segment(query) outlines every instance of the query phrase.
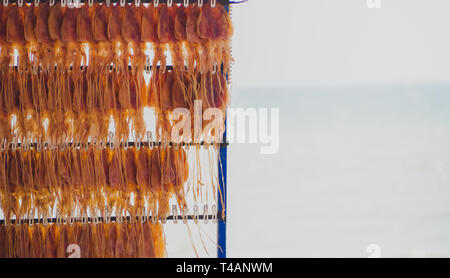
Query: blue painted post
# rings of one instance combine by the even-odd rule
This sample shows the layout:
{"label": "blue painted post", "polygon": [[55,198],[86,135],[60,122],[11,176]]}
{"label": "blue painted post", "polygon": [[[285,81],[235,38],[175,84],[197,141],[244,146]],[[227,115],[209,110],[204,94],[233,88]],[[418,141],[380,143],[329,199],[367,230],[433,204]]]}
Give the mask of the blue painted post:
{"label": "blue painted post", "polygon": [[[218,204],[218,213],[221,217],[218,217],[218,236],[217,240],[218,248],[217,254],[218,258],[226,258],[226,237],[227,203],[227,139],[227,133],[226,131],[227,127],[227,123],[225,120],[225,131],[223,137],[223,141],[225,144],[220,149],[219,159],[218,166],[219,176],[218,174],[219,179],[218,198],[217,196]],[[224,8],[229,12],[229,2]],[[227,79],[228,81],[228,74]]]}
{"label": "blue painted post", "polygon": [[[218,217],[218,258],[226,258],[226,234],[227,196],[227,145],[225,145],[220,148],[219,161],[218,166],[219,176],[218,174],[219,179],[218,202],[218,213],[220,217]],[[224,142],[226,143],[226,131],[225,129],[224,138]],[[225,126],[226,128],[226,121]]]}

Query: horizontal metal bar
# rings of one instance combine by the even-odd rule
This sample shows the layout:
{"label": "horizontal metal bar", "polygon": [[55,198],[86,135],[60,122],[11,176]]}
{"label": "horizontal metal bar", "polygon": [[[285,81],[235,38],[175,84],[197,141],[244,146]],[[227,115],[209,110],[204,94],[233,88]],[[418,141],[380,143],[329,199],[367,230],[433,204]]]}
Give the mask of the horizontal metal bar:
{"label": "horizontal metal bar", "polygon": [[[196,216],[192,215],[185,215],[187,216],[179,215],[175,216],[171,215],[164,219],[162,218],[158,218],[157,221],[179,221],[183,222],[183,216],[187,220],[192,221],[196,219],[199,221],[208,220],[213,220],[218,219],[216,220],[226,221],[221,218],[221,213],[218,213],[218,215],[200,215]],[[58,223],[66,224],[70,224],[69,222],[62,219],[59,220],[63,222],[58,222],[57,218],[48,218],[47,223],[49,224]],[[41,218],[37,218],[33,220],[33,224],[44,224],[44,220]],[[19,224],[30,224],[30,219],[22,219]],[[85,219],[86,223],[90,223],[94,222],[94,217],[88,217]],[[122,217],[122,221],[126,222],[130,222],[131,218],[130,216]],[[73,220],[73,222],[83,222],[83,220],[80,216]],[[110,222],[118,222],[116,217],[110,217]],[[97,217],[98,222],[105,222],[105,219],[102,217]],[[142,221],[142,217],[136,217],[134,222]],[[9,223],[12,224],[16,224],[16,219],[11,219]],[[2,219],[0,221],[0,225],[4,225],[6,220]],[[145,221],[152,221],[152,217],[148,217]]]}
{"label": "horizontal metal bar", "polygon": [[[217,143],[209,143],[202,141],[203,142],[196,143],[190,142],[192,143],[181,143],[177,146],[187,147],[185,146],[218,146],[221,148],[226,148],[229,146],[229,142],[223,143],[225,142]],[[141,142],[139,147],[160,147],[163,145],[160,141],[158,142]],[[91,145],[95,145],[95,143],[80,144],[76,143],[66,143],[66,147],[70,147],[81,148],[88,147]],[[22,147],[22,143],[8,143],[6,149],[15,147],[17,149]],[[128,142],[127,147],[137,147],[138,144],[135,142]],[[118,146],[119,147],[125,147],[125,143],[117,143],[112,145],[113,148]],[[41,148],[50,148],[50,143],[42,143]],[[36,148],[38,144],[36,143],[31,143],[26,147]],[[171,147],[176,147],[177,144],[169,141],[168,146]],[[104,145],[106,147],[110,147],[111,145],[109,142]],[[54,147],[57,148],[62,149],[61,145]]]}
{"label": "horizontal metal bar", "polygon": [[[218,0],[215,1],[225,6],[227,6],[231,4],[237,4],[241,3],[246,2],[246,0],[242,1],[219,0]],[[88,2],[88,0],[73,0],[73,3],[83,3]],[[141,3],[153,3],[156,1],[152,0],[140,0]],[[179,4],[184,3],[184,0],[173,0],[173,3],[177,3]],[[34,0],[25,0],[22,2],[27,3],[33,3],[36,1]],[[189,3],[192,4],[198,3],[198,0],[189,0]],[[107,2],[106,1],[106,0],[94,0],[94,2],[103,3]],[[119,0],[110,0],[110,3],[118,3],[121,1]],[[167,0],[159,0],[158,3],[166,3],[169,1]],[[135,0],[124,0],[128,3],[135,3]],[[18,1],[16,0],[10,0],[7,2],[11,3],[15,3]],[[39,0],[40,3],[49,2],[49,0]],[[203,0],[203,3],[207,3],[210,1],[206,0]],[[61,1],[59,0],[55,0],[55,3]]]}

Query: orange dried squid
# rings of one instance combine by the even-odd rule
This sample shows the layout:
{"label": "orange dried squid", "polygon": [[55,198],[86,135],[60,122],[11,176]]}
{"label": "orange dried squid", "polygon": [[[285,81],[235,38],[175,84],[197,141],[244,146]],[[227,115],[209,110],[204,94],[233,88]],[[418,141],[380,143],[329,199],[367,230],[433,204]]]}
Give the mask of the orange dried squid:
{"label": "orange dried squid", "polygon": [[136,221],[132,223],[125,222],[121,223],[113,222],[87,223],[83,224],[79,222],[69,223],[38,224],[0,225],[0,258],[118,258],[162,258],[166,256],[165,241],[161,224],[148,222]]}
{"label": "orange dried squid", "polygon": [[189,176],[189,170],[185,151],[182,147],[154,148],[122,148],[114,149],[91,146],[82,148],[70,147],[62,148],[48,147],[39,151],[34,148],[8,149],[0,152],[0,183],[1,207],[6,219],[23,218],[36,214],[43,217],[48,216],[57,211],[63,216],[68,217],[74,216],[73,208],[77,207],[79,216],[94,214],[106,215],[105,207],[115,208],[117,214],[134,216],[151,215],[164,218],[169,212],[169,201],[173,196],[177,199],[181,208],[185,206],[184,186]]}
{"label": "orange dried squid", "polygon": [[[218,4],[213,9],[207,0],[201,8],[196,4],[185,7],[181,5],[139,5],[111,6],[95,3],[91,6],[84,4],[79,8],[62,7],[60,3],[51,6],[47,3],[42,3],[38,6],[30,5],[19,7],[15,4],[0,7],[0,108],[0,138],[39,138],[54,143],[72,140],[78,142],[106,138],[113,118],[115,127],[115,139],[119,140],[130,135],[137,138],[146,133],[143,112],[145,106],[159,107],[162,103],[161,97],[167,90],[162,83],[166,80],[176,80],[178,93],[192,106],[193,97],[203,94],[210,74],[226,75],[230,62],[230,40],[232,28],[229,16],[222,5]],[[151,64],[153,68],[150,84],[146,84],[143,75]],[[173,70],[167,68],[167,53],[170,53]],[[226,82],[221,82],[219,91],[225,91]],[[169,128],[164,112],[162,122]],[[174,78],[165,76],[173,74]]]}

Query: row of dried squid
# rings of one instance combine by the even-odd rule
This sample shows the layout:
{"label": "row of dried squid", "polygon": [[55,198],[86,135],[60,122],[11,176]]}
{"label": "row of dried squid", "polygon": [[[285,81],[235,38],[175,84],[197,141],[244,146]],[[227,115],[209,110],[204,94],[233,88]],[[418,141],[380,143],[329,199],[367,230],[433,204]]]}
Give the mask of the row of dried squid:
{"label": "row of dried squid", "polygon": [[44,225],[40,224],[28,225],[0,225],[0,258],[116,258],[160,258],[165,256],[165,241],[163,233],[162,225],[158,223],[154,224],[149,222],[119,223],[114,222],[110,223],[95,223],[52,224]]}
{"label": "row of dried squid", "polygon": [[182,147],[128,148],[119,148],[115,149],[90,147],[78,149],[70,147],[63,150],[47,148],[39,151],[33,148],[28,150],[9,150],[0,152],[0,186],[1,208],[6,219],[27,219],[36,215],[40,218],[49,218],[57,212],[61,218],[96,216],[107,217],[111,215],[150,216],[160,218],[164,218],[169,215],[169,201],[174,197],[181,209],[186,207],[185,194],[185,185],[189,176],[189,168],[185,151]]}
{"label": "row of dried squid", "polygon": [[[95,3],[91,5],[83,4],[79,7],[70,8],[57,3],[51,6],[47,3],[20,7],[16,5],[0,6],[0,66],[7,67],[14,63],[12,50],[16,49],[19,55],[18,68],[22,70],[31,70],[35,66],[47,71],[55,71],[55,64],[66,70],[72,68],[75,74],[80,73],[75,69],[90,64],[88,71],[96,75],[104,73],[111,64],[120,72],[131,65],[138,70],[143,70],[147,61],[153,56],[150,64],[154,67],[160,66],[165,69],[167,62],[166,52],[170,51],[173,65],[177,70],[193,73],[205,73],[222,65],[228,70],[231,59],[230,48],[230,39],[233,32],[230,17],[223,5],[210,5],[208,0],[202,5],[170,5],[166,4],[152,5],[110,5]],[[146,54],[150,45],[153,55]]]}
{"label": "row of dried squid", "polygon": [[[209,108],[218,108],[224,121],[226,108],[229,101],[227,82],[225,77],[219,72],[200,75],[193,81],[186,73],[178,79],[174,71],[168,71],[156,70],[146,85],[142,74],[128,72],[124,80],[115,79],[113,73],[108,73],[98,76],[102,86],[93,88],[89,73],[83,72],[77,80],[65,79],[63,83],[56,84],[51,82],[51,73],[40,72],[37,76],[31,73],[20,73],[16,71],[0,73],[0,77],[4,82],[0,84],[0,138],[10,141],[14,138],[40,138],[44,141],[56,143],[68,141],[82,142],[108,137],[112,125],[117,138],[127,137],[131,134],[136,138],[147,134],[147,128],[144,115],[144,108],[154,108],[157,121],[157,129],[156,140],[162,137],[161,133],[170,134],[175,121],[171,120],[172,112],[177,108],[184,108],[189,110],[192,121],[194,117],[194,100],[200,101],[203,112]],[[207,119],[202,126],[207,126]],[[191,124],[192,130],[195,125]]]}

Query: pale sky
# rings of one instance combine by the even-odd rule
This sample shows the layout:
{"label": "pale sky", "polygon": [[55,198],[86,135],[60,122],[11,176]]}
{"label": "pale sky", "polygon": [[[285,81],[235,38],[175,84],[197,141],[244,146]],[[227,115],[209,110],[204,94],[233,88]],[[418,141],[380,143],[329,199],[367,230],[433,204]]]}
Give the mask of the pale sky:
{"label": "pale sky", "polygon": [[325,86],[367,84],[442,82],[450,81],[450,0],[381,0],[381,9],[369,9],[365,0],[250,0],[246,3],[234,6],[232,14],[235,31],[233,46],[233,55],[236,61],[233,68],[232,80],[235,87],[278,87]]}

